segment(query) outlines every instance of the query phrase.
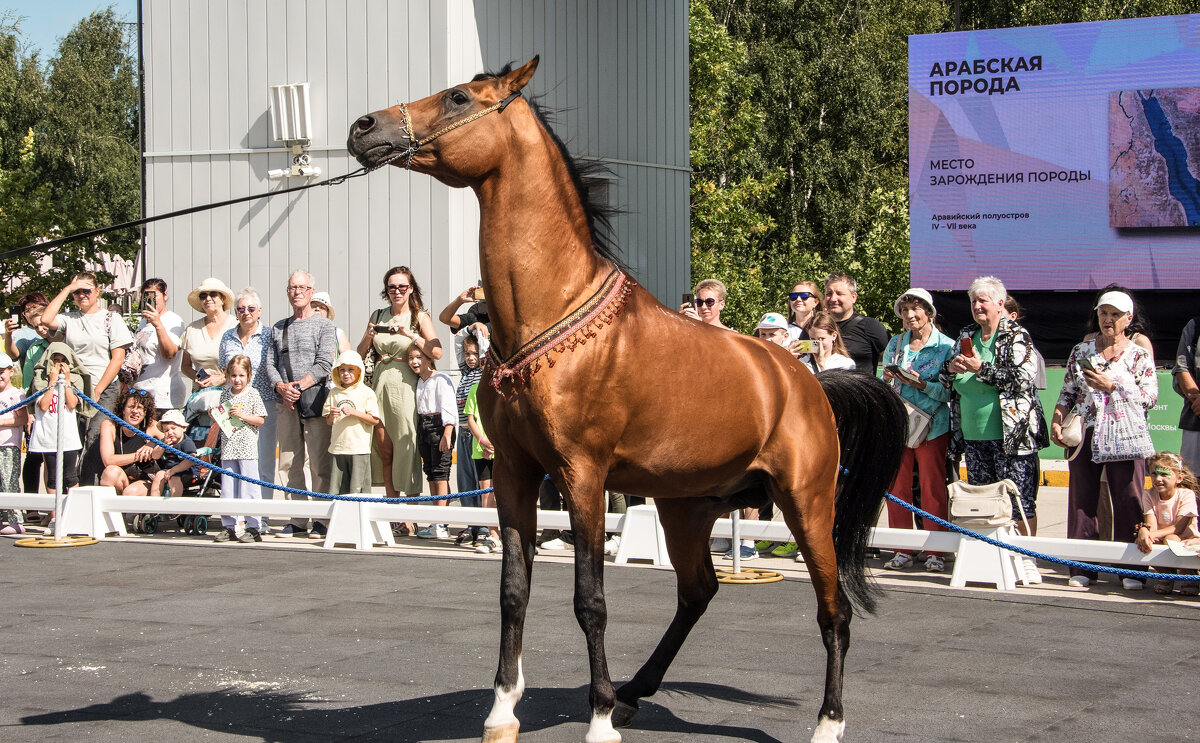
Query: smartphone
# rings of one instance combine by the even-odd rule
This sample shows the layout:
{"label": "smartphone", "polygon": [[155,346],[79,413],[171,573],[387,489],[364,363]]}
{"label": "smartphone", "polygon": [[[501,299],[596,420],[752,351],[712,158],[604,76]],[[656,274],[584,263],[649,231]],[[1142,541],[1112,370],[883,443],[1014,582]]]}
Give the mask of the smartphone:
{"label": "smartphone", "polygon": [[690,306],[694,304],[694,295],[691,293],[682,293],[681,304],[685,305]]}
{"label": "smartphone", "polygon": [[155,292],[151,291],[144,291],[141,296],[141,308],[143,311],[148,308],[156,308]]}
{"label": "smartphone", "polygon": [[885,370],[895,375],[899,376],[903,375],[904,371],[903,368],[898,365],[894,364],[885,365]]}
{"label": "smartphone", "polygon": [[207,371],[202,369],[196,371],[196,379],[201,381],[207,379],[209,375]]}
{"label": "smartphone", "polygon": [[20,308],[17,306],[10,306],[10,319],[15,323],[20,323]]}
{"label": "smartphone", "polygon": [[473,299],[476,301],[483,301],[485,298],[485,294],[484,290],[482,286],[479,286],[474,289],[473,294]]}
{"label": "smartphone", "polygon": [[372,327],[376,333],[395,333],[395,330],[391,326],[384,324],[374,324]]}
{"label": "smartphone", "polygon": [[1082,369],[1095,372],[1097,371],[1093,361],[1092,361],[1091,357],[1086,356],[1080,359],[1079,364]]}
{"label": "smartphone", "polygon": [[793,353],[800,354],[812,354],[816,353],[816,342],[809,340],[798,340],[791,347]]}
{"label": "smartphone", "polygon": [[973,357],[974,355],[972,339],[968,337],[960,338],[960,354],[967,357]]}

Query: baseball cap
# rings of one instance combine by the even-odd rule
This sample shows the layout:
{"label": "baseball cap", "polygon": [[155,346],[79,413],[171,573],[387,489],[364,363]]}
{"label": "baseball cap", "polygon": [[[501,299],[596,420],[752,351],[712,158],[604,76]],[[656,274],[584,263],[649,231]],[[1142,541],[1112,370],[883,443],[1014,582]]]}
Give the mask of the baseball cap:
{"label": "baseball cap", "polygon": [[160,423],[167,424],[174,424],[186,428],[188,424],[181,411],[177,410],[167,410],[160,418]]}
{"label": "baseball cap", "polygon": [[1099,299],[1094,309],[1097,310],[1104,305],[1109,305],[1126,314],[1132,314],[1134,311],[1133,299],[1127,293],[1119,291],[1110,291],[1104,293]]}
{"label": "baseball cap", "polygon": [[6,353],[0,352],[0,369],[8,368],[14,366],[14,363],[11,357]]}
{"label": "baseball cap", "polygon": [[788,327],[787,321],[782,314],[773,312],[767,312],[762,318],[756,326],[755,330],[770,329],[781,329],[786,331]]}

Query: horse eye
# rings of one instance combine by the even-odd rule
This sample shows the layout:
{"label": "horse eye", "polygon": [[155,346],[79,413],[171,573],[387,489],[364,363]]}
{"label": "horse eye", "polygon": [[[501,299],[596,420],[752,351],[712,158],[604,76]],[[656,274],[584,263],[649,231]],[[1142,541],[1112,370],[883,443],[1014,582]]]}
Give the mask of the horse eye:
{"label": "horse eye", "polygon": [[453,90],[449,95],[451,101],[458,105],[463,105],[469,102],[468,96],[460,90]]}

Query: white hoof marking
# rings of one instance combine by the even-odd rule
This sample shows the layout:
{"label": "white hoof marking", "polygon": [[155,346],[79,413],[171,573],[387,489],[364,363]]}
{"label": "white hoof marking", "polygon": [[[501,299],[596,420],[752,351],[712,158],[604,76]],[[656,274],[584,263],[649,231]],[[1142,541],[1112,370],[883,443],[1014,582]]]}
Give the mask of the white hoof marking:
{"label": "white hoof marking", "polygon": [[845,725],[844,721],[835,721],[828,717],[822,716],[811,740],[811,743],[839,743],[842,739],[844,733]]}
{"label": "white hoof marking", "polygon": [[514,710],[523,693],[524,687],[523,670],[520,657],[518,660],[518,677],[517,682],[512,688],[506,688],[497,683],[494,687],[494,701],[493,706],[484,724],[485,728],[494,728],[503,726],[517,721]]}
{"label": "white hoof marking", "polygon": [[593,714],[588,731],[584,739],[584,743],[620,743],[621,737],[619,733],[613,728],[611,717],[611,713],[601,715]]}

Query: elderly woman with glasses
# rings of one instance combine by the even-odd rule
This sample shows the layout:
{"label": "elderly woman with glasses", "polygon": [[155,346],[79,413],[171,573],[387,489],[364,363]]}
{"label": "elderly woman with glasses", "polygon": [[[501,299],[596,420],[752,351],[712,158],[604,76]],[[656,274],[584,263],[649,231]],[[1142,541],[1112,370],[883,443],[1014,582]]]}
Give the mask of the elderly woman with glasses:
{"label": "elderly woman with glasses", "polygon": [[220,279],[211,277],[206,279],[188,295],[188,305],[205,316],[186,326],[179,346],[183,354],[181,372],[194,382],[194,389],[201,389],[223,385],[226,380],[219,364],[219,349],[222,336],[238,322],[228,313],[234,302],[233,292]]}
{"label": "elderly woman with glasses", "polygon": [[[1099,539],[1098,505],[1101,474],[1106,475],[1112,504],[1114,540],[1135,542],[1134,530],[1142,520],[1141,498],[1146,476],[1146,458],[1155,452],[1146,421],[1146,412],[1157,403],[1158,389],[1153,355],[1134,341],[1135,301],[1129,292],[1120,288],[1104,292],[1094,306],[1100,333],[1075,346],[1068,359],[1064,381],[1052,419],[1051,439],[1064,447],[1063,421],[1070,411],[1080,416],[1083,435],[1077,455],[1069,460],[1068,518],[1067,537],[1073,539]],[[1071,567],[1070,585],[1083,588],[1096,579],[1096,573]],[[1122,579],[1125,590],[1140,590],[1144,583],[1131,577]]]}
{"label": "elderly woman with glasses", "polygon": [[[257,390],[268,410],[274,410],[277,397],[272,381],[264,370],[267,363],[268,348],[271,338],[271,329],[261,323],[262,301],[256,290],[248,287],[238,291],[234,305],[237,325],[225,331],[220,340],[218,365],[223,370],[232,358],[239,355],[247,356],[252,363],[251,386]],[[276,458],[278,415],[268,415],[258,430],[259,478],[268,482],[274,482]],[[264,498],[271,499],[273,491],[264,488],[262,492]]]}
{"label": "elderly woman with glasses", "polygon": [[[75,354],[91,381],[93,398],[105,409],[114,410],[121,388],[116,378],[128,349],[133,343],[133,336],[121,317],[104,309],[96,274],[81,271],[75,275],[70,283],[55,296],[43,310],[41,322],[52,334],[62,332],[64,342]],[[101,415],[91,417],[84,439],[80,480],[83,485],[94,485],[103,467],[96,444],[99,437]],[[69,296],[75,301],[78,311],[60,314],[60,310]]]}
{"label": "elderly woman with glasses", "polygon": [[389,305],[372,312],[356,351],[365,357],[372,348],[376,355],[372,384],[377,396],[383,425],[375,429],[375,447],[380,456],[386,496],[418,495],[422,492],[421,469],[416,424],[416,389],[418,377],[405,361],[408,348],[414,344],[425,357],[436,360],[442,357],[442,347],[436,335],[431,317],[424,305],[421,290],[410,269],[404,265],[388,269],[384,277],[381,296]]}
{"label": "elderly woman with glasses", "polygon": [[[993,276],[974,279],[968,291],[974,323],[965,326],[956,337],[954,355],[943,365],[939,380],[952,393],[950,454],[955,463],[965,453],[969,484],[992,484],[1008,478],[1018,487],[1020,503],[1013,501],[1013,516],[1023,534],[1022,507],[1029,523],[1028,535],[1036,535],[1037,453],[1049,444],[1048,431],[1035,385],[1038,361],[1029,332],[1009,318],[1005,310],[1007,291],[1001,281]],[[1024,559],[1027,582],[1040,583],[1042,579],[1032,558]]]}

